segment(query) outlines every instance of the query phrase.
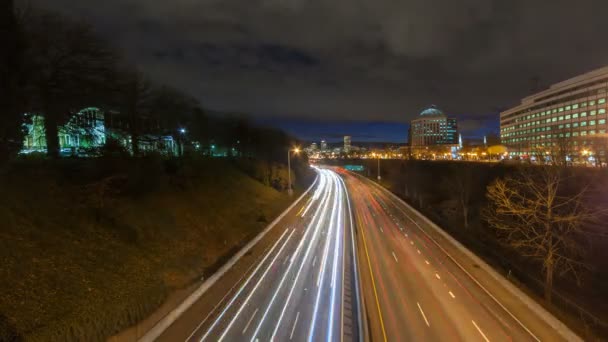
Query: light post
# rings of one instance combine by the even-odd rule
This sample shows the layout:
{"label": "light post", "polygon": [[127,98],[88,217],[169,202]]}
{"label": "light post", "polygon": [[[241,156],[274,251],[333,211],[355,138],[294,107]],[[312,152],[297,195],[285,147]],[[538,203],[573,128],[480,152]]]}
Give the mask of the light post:
{"label": "light post", "polygon": [[377,178],[379,182],[381,180],[380,171],[380,154],[371,153],[373,157],[377,157]]}
{"label": "light post", "polygon": [[[291,196],[293,193],[291,181],[291,172],[290,161],[291,149],[288,149],[287,153],[288,159],[288,194]],[[294,148],[293,151],[296,154],[298,154],[300,150],[298,149],[300,148]]]}

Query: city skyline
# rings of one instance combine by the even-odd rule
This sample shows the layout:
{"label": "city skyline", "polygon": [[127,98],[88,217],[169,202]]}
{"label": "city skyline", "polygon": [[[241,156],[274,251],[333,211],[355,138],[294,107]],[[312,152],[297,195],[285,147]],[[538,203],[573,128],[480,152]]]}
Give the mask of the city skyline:
{"label": "city skyline", "polygon": [[[518,99],[550,84],[602,66],[608,58],[608,50],[600,44],[606,4],[582,0],[574,12],[566,2],[535,4],[524,1],[511,2],[470,0],[463,4],[419,1],[397,4],[386,1],[364,1],[354,6],[343,6],[338,2],[324,0],[283,2],[273,1],[256,2],[243,6],[239,0],[220,3],[215,1],[183,2],[177,7],[165,2],[132,0],[124,1],[109,0],[103,3],[35,0],[31,4],[54,9],[90,24],[125,52],[128,59],[140,66],[153,80],[165,82],[195,95],[206,108],[220,112],[247,113],[257,120],[271,121],[282,127],[305,121],[338,122],[347,125],[382,122],[398,124],[408,123],[423,108],[434,103],[452,115],[466,114],[467,120],[460,120],[462,129],[490,131],[498,128],[497,113],[517,103]],[[387,136],[393,131],[386,125]]]}

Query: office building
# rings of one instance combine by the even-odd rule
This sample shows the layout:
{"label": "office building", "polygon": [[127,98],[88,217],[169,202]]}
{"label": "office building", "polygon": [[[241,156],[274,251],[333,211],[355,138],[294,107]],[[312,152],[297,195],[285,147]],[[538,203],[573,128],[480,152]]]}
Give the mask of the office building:
{"label": "office building", "polygon": [[409,140],[412,148],[440,145],[458,145],[458,137],[457,122],[455,118],[450,118],[435,106],[431,106],[421,112],[417,118],[411,121],[410,128],[410,135]]}
{"label": "office building", "polygon": [[582,154],[597,153],[604,156],[605,150],[605,144],[599,139],[606,136],[608,73],[608,66],[572,78],[553,85],[547,89],[524,98],[519,105],[500,113],[500,134],[502,144],[507,146],[510,156],[525,159],[529,158],[534,159],[539,155],[549,155],[566,140],[571,147],[571,151],[566,159],[577,157]]}
{"label": "office building", "polygon": [[321,151],[324,152],[328,150],[327,142],[325,140],[321,140],[320,147]]}
{"label": "office building", "polygon": [[344,136],[344,151],[345,153],[349,153],[351,150],[351,136]]}

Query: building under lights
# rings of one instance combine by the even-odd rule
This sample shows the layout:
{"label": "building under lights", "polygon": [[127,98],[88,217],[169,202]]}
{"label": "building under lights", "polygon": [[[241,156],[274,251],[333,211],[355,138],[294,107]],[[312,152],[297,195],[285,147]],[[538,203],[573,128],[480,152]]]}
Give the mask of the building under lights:
{"label": "building under lights", "polygon": [[411,121],[410,128],[410,145],[413,149],[439,145],[458,145],[458,139],[457,122],[455,118],[450,118],[435,106],[431,106],[421,112],[419,116]]}
{"label": "building under lights", "polygon": [[513,157],[534,159],[537,155],[551,155],[556,148],[565,140],[570,145],[568,159],[596,153],[603,156],[606,149],[606,140],[602,140],[606,135],[608,75],[608,66],[575,77],[553,85],[548,89],[524,98],[518,106],[505,111],[500,114],[500,131],[502,144],[507,146],[509,154]]}
{"label": "building under lights", "polygon": [[343,149],[345,153],[349,153],[351,150],[351,136],[344,136],[344,144]]}

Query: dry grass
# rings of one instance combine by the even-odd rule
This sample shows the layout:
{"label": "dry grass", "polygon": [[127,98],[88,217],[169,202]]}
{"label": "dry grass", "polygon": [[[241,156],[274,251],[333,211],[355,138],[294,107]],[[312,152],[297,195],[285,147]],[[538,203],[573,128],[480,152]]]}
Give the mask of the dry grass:
{"label": "dry grass", "polygon": [[100,341],[142,319],[159,305],[170,291],[186,286],[201,275],[211,273],[218,261],[247,240],[267,224],[260,217],[273,218],[289,204],[286,196],[249,177],[225,161],[192,161],[184,164],[151,159],[138,161],[100,161],[21,162],[10,166],[0,174],[0,226],[0,340],[23,338],[36,341],[63,340]]}

